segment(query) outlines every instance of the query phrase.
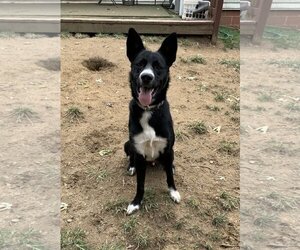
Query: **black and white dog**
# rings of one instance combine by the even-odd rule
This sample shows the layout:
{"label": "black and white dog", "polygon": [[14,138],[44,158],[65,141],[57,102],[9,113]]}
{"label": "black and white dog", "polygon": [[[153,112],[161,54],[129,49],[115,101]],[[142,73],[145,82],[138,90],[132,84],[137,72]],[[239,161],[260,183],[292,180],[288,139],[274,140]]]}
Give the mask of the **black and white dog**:
{"label": "black and white dog", "polygon": [[137,191],[135,197],[127,209],[127,214],[131,214],[135,211],[139,209],[143,199],[145,177],[147,164],[156,162],[162,164],[166,172],[168,186],[171,198],[178,204],[181,198],[179,193],[176,189],[173,176],[174,171],[174,167],[173,163],[174,155],[173,147],[175,139],[172,118],[170,113],[169,106],[166,96],[170,80],[169,69],[176,59],[177,45],[177,38],[176,33],[173,33],[166,38],[157,52],[153,52],[146,50],[140,37],[136,31],[131,28],[128,33],[127,44],[127,56],[131,63],[130,80],[131,93],[133,98],[130,103],[129,128],[129,139],[124,146],[125,152],[129,158],[128,174],[134,175],[136,171],[137,178]]}

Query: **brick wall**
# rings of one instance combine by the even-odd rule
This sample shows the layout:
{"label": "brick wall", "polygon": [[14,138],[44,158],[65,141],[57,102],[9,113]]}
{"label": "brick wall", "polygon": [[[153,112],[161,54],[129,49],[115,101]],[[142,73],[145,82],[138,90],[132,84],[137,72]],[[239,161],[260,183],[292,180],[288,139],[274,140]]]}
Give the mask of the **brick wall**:
{"label": "brick wall", "polygon": [[221,21],[220,25],[225,26],[235,27],[239,27],[240,25],[240,11],[238,10],[223,10],[222,12]]}
{"label": "brick wall", "polygon": [[[286,11],[282,10],[278,11],[279,10],[272,10],[269,14],[269,19],[268,17],[267,25],[281,27],[287,27],[300,29],[300,10],[294,10],[296,11],[290,10]],[[223,10],[221,18],[221,26],[239,27],[240,25],[240,12],[237,10]]]}
{"label": "brick wall", "polygon": [[294,10],[296,11],[291,10],[285,11],[281,10],[281,11],[274,10],[270,12],[269,17],[267,23],[267,25],[284,27],[297,28],[299,29],[300,27],[300,10]]}

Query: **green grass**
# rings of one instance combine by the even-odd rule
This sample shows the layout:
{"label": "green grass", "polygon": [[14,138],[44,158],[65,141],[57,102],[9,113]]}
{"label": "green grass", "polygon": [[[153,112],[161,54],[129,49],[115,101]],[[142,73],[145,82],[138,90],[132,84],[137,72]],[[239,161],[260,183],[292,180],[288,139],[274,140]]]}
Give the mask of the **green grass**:
{"label": "green grass", "polygon": [[86,241],[86,235],[85,231],[79,228],[75,228],[77,229],[69,230],[64,230],[62,231],[61,240],[61,247],[62,249],[71,250],[77,250],[75,249],[82,250],[88,250],[90,249]]}
{"label": "green grass", "polygon": [[129,234],[133,233],[137,224],[137,219],[134,217],[130,217],[122,226],[123,229],[125,233],[129,233]]}
{"label": "green grass", "polygon": [[290,103],[288,104],[287,104],[283,107],[286,109],[290,112],[299,112],[300,110],[300,106],[296,103]]}
{"label": "green grass", "polygon": [[274,153],[278,155],[283,155],[292,156],[296,154],[297,154],[297,150],[296,150],[291,147],[291,143],[287,143],[279,141],[272,140],[268,142],[266,147],[262,150],[269,153]]}
{"label": "green grass", "polygon": [[42,250],[46,249],[43,245],[41,241],[41,237],[40,233],[36,232],[35,230],[31,229],[20,231],[12,231],[5,229],[0,229],[0,249],[23,249]]}
{"label": "green grass", "polygon": [[222,236],[219,231],[213,230],[215,231],[213,231],[208,234],[208,238],[213,242],[217,242],[221,240],[222,238]]}
{"label": "green grass", "polygon": [[162,43],[162,41],[167,37],[163,36],[156,36],[146,35],[142,35],[141,37],[143,42],[144,41],[146,43]]}
{"label": "green grass", "polygon": [[6,39],[15,38],[21,36],[17,33],[13,32],[0,32],[0,39]]}
{"label": "green grass", "polygon": [[125,213],[126,209],[128,205],[128,201],[126,201],[122,199],[123,200],[117,200],[108,202],[105,206],[105,210],[111,212],[116,215],[121,213]]}
{"label": "green grass", "polygon": [[28,121],[32,123],[32,119],[37,118],[37,113],[35,112],[31,109],[27,107],[20,107],[13,110],[10,115],[11,117],[15,117],[17,122],[20,123],[26,121]]}
{"label": "green grass", "polygon": [[189,59],[192,63],[199,64],[207,64],[207,62],[205,58],[200,55],[196,55],[189,58]]}
{"label": "green grass", "polygon": [[240,117],[239,116],[237,117],[232,117],[230,118],[231,120],[232,121],[239,124],[240,122]]}
{"label": "green grass", "polygon": [[84,118],[83,114],[79,109],[78,107],[70,107],[67,111],[65,115],[65,117],[67,117],[68,118],[70,122],[79,121],[79,120]]}
{"label": "green grass", "polygon": [[274,215],[275,214],[272,214],[268,212],[264,212],[263,214],[255,219],[253,223],[255,223],[253,224],[259,227],[262,228],[272,227],[276,221],[276,219]]}
{"label": "green grass", "polygon": [[218,151],[221,152],[225,153],[229,155],[236,155],[238,153],[238,149],[236,148],[237,144],[236,142],[232,142],[223,140],[223,141],[220,142],[219,146]]}
{"label": "green grass", "polygon": [[127,37],[123,34],[118,34],[114,33],[113,35],[112,33],[112,37],[116,39],[124,39]]}
{"label": "green grass", "polygon": [[205,124],[203,123],[205,122],[200,121],[202,122],[195,122],[188,126],[197,134],[205,134],[209,131],[208,130]]}
{"label": "green grass", "polygon": [[136,249],[141,249],[149,247],[150,243],[150,238],[148,234],[144,233],[142,234],[138,234],[134,237],[133,241],[137,247]]}
{"label": "green grass", "polygon": [[179,37],[178,42],[179,46],[186,47],[193,46],[194,44],[195,43],[190,40],[192,39],[180,38]]}
{"label": "green grass", "polygon": [[207,64],[207,62],[205,58],[200,55],[195,55],[193,56],[192,56],[186,59],[182,58],[181,57],[181,62],[189,64],[191,63],[198,64],[205,64],[203,65]]}
{"label": "green grass", "polygon": [[99,247],[98,250],[126,250],[127,248],[121,244],[115,243],[107,243]]}
{"label": "green grass", "polygon": [[289,49],[290,48],[296,49],[300,49],[300,34],[299,30],[275,27],[266,27],[263,35],[264,39],[268,40],[273,43],[274,47],[277,48]]}
{"label": "green grass", "polygon": [[32,33],[25,33],[23,36],[24,38],[29,39],[38,39],[46,37],[46,36],[42,34]]}
{"label": "green grass", "polygon": [[211,111],[220,111],[220,108],[216,106],[214,106],[206,105],[206,108]]}
{"label": "green grass", "polygon": [[176,140],[181,141],[183,141],[189,138],[189,135],[185,132],[181,130],[178,129],[175,133]]}
{"label": "green grass", "polygon": [[200,206],[199,207],[199,202],[194,199],[195,198],[191,198],[187,200],[186,204],[191,208],[194,210],[199,210]]}
{"label": "green grass", "polygon": [[226,225],[228,221],[227,216],[226,218],[226,214],[222,213],[224,214],[221,214],[215,215],[212,221],[212,224],[217,227],[221,227]]}
{"label": "green grass", "polygon": [[62,32],[61,31],[60,36],[62,39],[67,39],[73,37],[72,33],[68,32]]}
{"label": "green grass", "polygon": [[288,68],[293,70],[294,71],[299,71],[300,69],[300,61],[298,60],[270,60],[266,62],[270,65],[274,65],[280,68]]}
{"label": "green grass", "polygon": [[235,102],[229,107],[234,111],[239,112],[240,110],[240,103],[239,102]]}
{"label": "green grass", "polygon": [[235,71],[239,72],[240,70],[240,60],[232,59],[223,59],[218,62],[222,65],[224,65],[229,68],[233,68]]}
{"label": "green grass", "polygon": [[156,209],[158,208],[158,204],[156,198],[157,196],[154,190],[152,189],[145,189],[144,196],[144,201],[142,207],[144,211],[148,212],[154,209]]}
{"label": "green grass", "polygon": [[219,200],[221,205],[223,209],[227,211],[231,211],[239,208],[239,199],[235,197],[224,191],[220,196],[220,198]]}
{"label": "green grass", "polygon": [[263,112],[261,111],[266,111],[266,108],[259,106],[258,106],[254,109],[254,111]]}
{"label": "green grass", "polygon": [[108,170],[101,170],[97,169],[97,170],[90,171],[88,175],[90,179],[91,178],[94,179],[98,182],[99,182],[103,181],[107,179],[109,175],[107,171]]}
{"label": "green grass", "polygon": [[271,93],[260,93],[258,97],[257,98],[258,101],[263,102],[272,102],[274,101],[274,97],[273,96]]}
{"label": "green grass", "polygon": [[177,230],[182,230],[184,227],[186,223],[187,222],[183,219],[179,219],[181,220],[177,220],[174,224],[174,228]]}
{"label": "green grass", "polygon": [[239,49],[240,45],[240,33],[238,29],[228,28],[230,27],[223,27],[222,25],[219,29],[218,39],[222,40],[222,41],[224,45],[224,49]]}
{"label": "green grass", "polygon": [[225,93],[217,92],[213,93],[215,94],[214,100],[217,102],[224,102],[226,98]]}
{"label": "green grass", "polygon": [[82,39],[90,37],[89,36],[89,35],[81,33],[76,33],[74,36],[74,38],[78,39]]}
{"label": "green grass", "polygon": [[272,192],[264,198],[262,199],[263,203],[269,207],[273,210],[278,211],[286,211],[292,209],[297,209],[299,206],[299,199],[298,201],[290,198],[285,195],[282,195],[275,192]]}
{"label": "green grass", "polygon": [[207,85],[203,83],[201,83],[197,86],[197,90],[201,92],[205,92],[209,89]]}
{"label": "green grass", "polygon": [[201,250],[199,249],[203,250],[201,249],[206,250],[213,250],[213,247],[210,243],[206,242],[204,243],[197,243],[193,246],[193,250]]}

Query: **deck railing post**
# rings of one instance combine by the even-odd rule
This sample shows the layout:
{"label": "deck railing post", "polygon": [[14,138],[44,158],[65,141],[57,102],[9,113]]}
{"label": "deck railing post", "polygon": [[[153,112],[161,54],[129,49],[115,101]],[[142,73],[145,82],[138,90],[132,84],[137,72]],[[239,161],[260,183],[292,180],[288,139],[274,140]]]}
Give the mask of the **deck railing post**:
{"label": "deck railing post", "polygon": [[220,23],[221,16],[222,14],[223,4],[223,0],[215,0],[215,6],[213,13],[213,18],[212,16],[213,22],[213,27],[211,40],[212,44],[216,44],[218,36],[218,32]]}
{"label": "deck railing post", "polygon": [[266,23],[268,18],[272,3],[272,0],[261,0],[258,14],[256,18],[256,26],[255,31],[252,38],[252,42],[255,44],[259,44],[261,41]]}

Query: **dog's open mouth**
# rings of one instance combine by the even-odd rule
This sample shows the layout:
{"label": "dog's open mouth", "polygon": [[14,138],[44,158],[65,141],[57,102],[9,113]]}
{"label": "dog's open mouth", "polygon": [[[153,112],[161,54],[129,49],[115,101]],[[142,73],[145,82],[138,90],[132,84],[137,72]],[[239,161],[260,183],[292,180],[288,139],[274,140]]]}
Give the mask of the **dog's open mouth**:
{"label": "dog's open mouth", "polygon": [[152,102],[153,96],[155,95],[156,91],[155,89],[150,89],[142,87],[141,87],[138,92],[138,99],[141,105],[147,107],[145,106],[149,106]]}

